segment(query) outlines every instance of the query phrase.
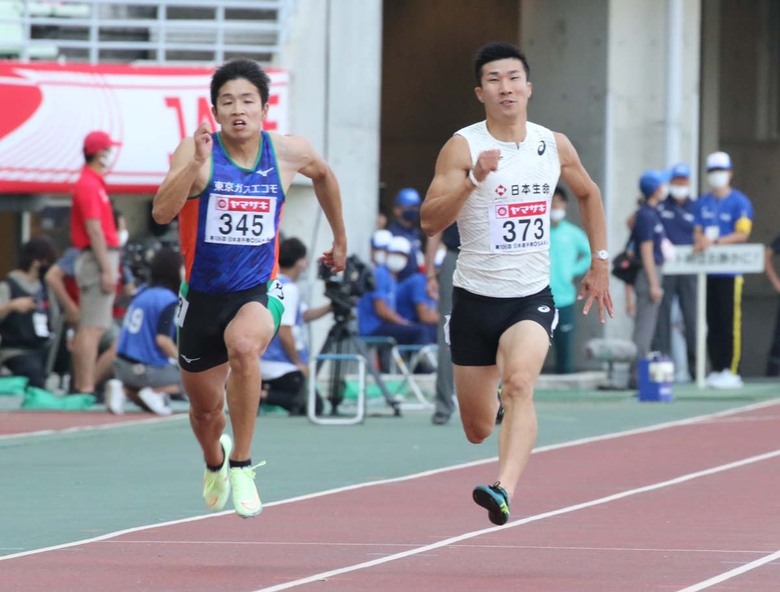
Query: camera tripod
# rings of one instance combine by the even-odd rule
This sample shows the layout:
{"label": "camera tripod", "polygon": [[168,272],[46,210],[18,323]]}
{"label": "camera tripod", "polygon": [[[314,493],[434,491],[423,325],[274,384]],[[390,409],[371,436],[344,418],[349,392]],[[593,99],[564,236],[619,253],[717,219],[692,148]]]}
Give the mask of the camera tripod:
{"label": "camera tripod", "polygon": [[[378,370],[370,362],[370,353],[367,346],[355,334],[349,326],[349,315],[336,312],[335,316],[336,321],[329,331],[319,354],[342,354],[350,351],[350,347],[366,360],[368,370],[379,388],[387,403],[393,410],[395,416],[401,416],[400,402],[394,399],[384,383]],[[334,370],[330,378],[330,389],[331,415],[338,415],[337,407],[341,402],[341,396],[339,392],[343,360],[334,360]],[[316,369],[318,373],[325,360],[318,359],[316,363]]]}

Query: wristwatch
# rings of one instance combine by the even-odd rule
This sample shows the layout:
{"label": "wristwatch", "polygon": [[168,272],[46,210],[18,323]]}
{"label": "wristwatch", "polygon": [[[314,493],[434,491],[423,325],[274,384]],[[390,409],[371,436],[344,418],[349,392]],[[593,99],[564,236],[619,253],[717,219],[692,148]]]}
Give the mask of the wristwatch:
{"label": "wristwatch", "polygon": [[608,251],[604,250],[598,250],[595,255],[597,259],[605,261],[609,261],[609,255]]}

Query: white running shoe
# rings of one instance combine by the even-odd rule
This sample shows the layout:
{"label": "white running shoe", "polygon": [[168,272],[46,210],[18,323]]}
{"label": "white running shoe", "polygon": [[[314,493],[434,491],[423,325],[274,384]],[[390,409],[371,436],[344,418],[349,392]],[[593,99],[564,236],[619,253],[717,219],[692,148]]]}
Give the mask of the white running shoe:
{"label": "white running shoe", "polygon": [[138,396],[151,411],[157,415],[164,416],[172,415],[172,409],[167,402],[166,395],[155,391],[149,387],[141,389],[138,393]]}
{"label": "white running shoe", "polygon": [[714,378],[710,385],[713,388],[721,390],[734,389],[738,389],[743,387],[743,382],[740,376],[732,372],[728,369],[724,369],[718,376]]}
{"label": "white running shoe", "polygon": [[118,415],[124,415],[127,398],[123,384],[119,379],[111,379],[106,382],[105,399],[106,409],[113,414]]}

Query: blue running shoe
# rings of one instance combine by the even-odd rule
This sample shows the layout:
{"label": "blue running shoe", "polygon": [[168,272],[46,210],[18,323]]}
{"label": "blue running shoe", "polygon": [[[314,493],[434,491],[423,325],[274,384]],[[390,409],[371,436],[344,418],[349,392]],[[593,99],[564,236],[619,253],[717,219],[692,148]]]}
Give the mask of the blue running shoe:
{"label": "blue running shoe", "polygon": [[500,485],[500,481],[490,486],[482,485],[476,486],[473,491],[473,498],[476,503],[489,511],[489,520],[496,525],[503,525],[507,523],[510,515],[508,496],[507,492]]}

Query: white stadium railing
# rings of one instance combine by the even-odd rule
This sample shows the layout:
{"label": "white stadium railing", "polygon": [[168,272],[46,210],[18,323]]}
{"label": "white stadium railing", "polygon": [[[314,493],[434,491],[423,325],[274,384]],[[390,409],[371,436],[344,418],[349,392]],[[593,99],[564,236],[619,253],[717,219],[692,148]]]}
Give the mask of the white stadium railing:
{"label": "white stadium railing", "polygon": [[235,56],[249,57],[268,65],[275,64],[294,5],[294,0],[226,0],[211,2],[192,0],[88,0],[65,2],[34,0],[0,0],[0,58],[17,59],[22,61],[41,60],[99,63],[120,63],[137,62],[155,64],[184,63],[218,63]]}

